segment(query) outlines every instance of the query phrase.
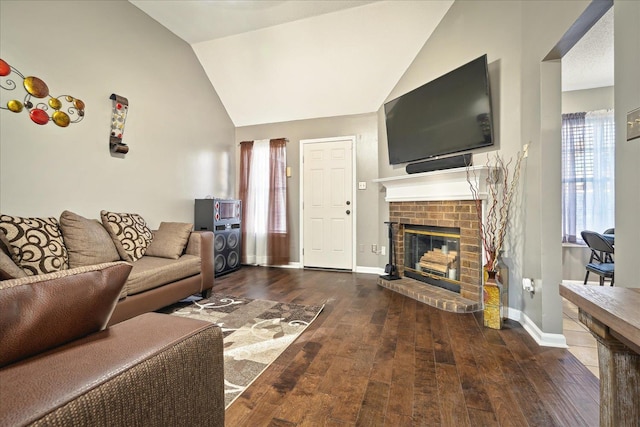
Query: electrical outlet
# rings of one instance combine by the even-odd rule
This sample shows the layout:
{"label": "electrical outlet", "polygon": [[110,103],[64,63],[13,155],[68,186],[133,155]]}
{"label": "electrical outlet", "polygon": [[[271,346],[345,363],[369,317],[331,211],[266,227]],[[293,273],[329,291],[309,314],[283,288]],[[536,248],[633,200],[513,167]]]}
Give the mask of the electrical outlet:
{"label": "electrical outlet", "polygon": [[385,246],[381,246],[380,253],[382,255],[386,255],[386,248]]}
{"label": "electrical outlet", "polygon": [[522,281],[523,290],[530,292],[533,295],[535,292],[534,279],[530,278],[523,278]]}
{"label": "electrical outlet", "polygon": [[523,158],[527,158],[528,157],[528,153],[529,143],[525,144],[524,143],[523,150]]}
{"label": "electrical outlet", "polygon": [[361,190],[366,190],[367,187],[367,183],[365,182],[358,182],[358,189]]}
{"label": "electrical outlet", "polygon": [[377,253],[377,244],[372,244],[371,247],[371,252],[376,253]]}

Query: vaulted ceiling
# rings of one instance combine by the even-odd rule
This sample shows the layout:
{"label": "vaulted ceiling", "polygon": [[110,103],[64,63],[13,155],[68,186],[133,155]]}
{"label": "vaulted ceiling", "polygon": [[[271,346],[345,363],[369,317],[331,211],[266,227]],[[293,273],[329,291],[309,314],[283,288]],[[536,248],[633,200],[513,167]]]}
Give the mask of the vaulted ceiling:
{"label": "vaulted ceiling", "polygon": [[[435,29],[452,4],[453,0],[211,0],[128,0],[133,4],[191,45],[235,125],[242,126],[315,118],[367,113],[377,111]],[[605,24],[598,23],[591,32],[563,60],[563,86],[566,91],[613,84],[613,69],[605,65],[598,78],[584,72],[586,68],[581,65],[585,57],[594,65],[608,48],[612,52],[612,32]]]}
{"label": "vaulted ceiling", "polygon": [[313,118],[367,113],[377,111],[452,4],[454,0],[416,1],[165,1],[130,0],[134,4],[191,45],[235,125],[240,126]]}

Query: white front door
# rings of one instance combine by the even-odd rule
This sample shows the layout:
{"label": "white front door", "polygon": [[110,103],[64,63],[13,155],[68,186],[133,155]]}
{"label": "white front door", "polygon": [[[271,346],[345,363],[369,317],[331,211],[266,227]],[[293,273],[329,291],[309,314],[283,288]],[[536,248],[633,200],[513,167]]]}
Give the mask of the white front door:
{"label": "white front door", "polygon": [[353,183],[353,137],[301,141],[303,148],[303,193],[301,199],[303,203],[303,251],[302,255],[303,266],[324,268],[353,270],[353,220],[354,216]]}

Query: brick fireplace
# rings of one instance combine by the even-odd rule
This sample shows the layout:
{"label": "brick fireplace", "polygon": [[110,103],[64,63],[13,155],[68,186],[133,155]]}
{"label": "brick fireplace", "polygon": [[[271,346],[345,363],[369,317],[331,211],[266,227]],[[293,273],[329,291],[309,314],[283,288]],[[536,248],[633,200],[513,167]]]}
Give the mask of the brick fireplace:
{"label": "brick fireplace", "polygon": [[[482,308],[482,263],[483,258],[476,205],[471,195],[466,168],[454,169],[379,179],[375,181],[383,185],[386,190],[385,200],[389,203],[389,221],[396,224],[394,244],[397,251],[397,268],[402,279],[394,281],[379,280],[380,285],[442,309],[458,312],[476,311]],[[436,234],[449,235],[450,230],[459,230],[459,245],[456,252],[455,265],[448,264],[441,269],[444,280],[456,286],[447,289],[405,276],[405,229],[417,228],[412,226],[425,227],[430,230],[436,230]],[[479,186],[479,198],[486,200],[485,184],[488,169],[482,166],[470,168],[470,176]],[[416,265],[415,269],[407,267],[409,275],[431,275],[430,270]],[[452,267],[460,270],[448,277]],[[442,233],[437,232],[439,226],[443,229]]]}
{"label": "brick fireplace", "polygon": [[390,221],[398,224],[395,237],[395,248],[397,248],[397,263],[399,274],[404,277],[404,244],[405,240],[404,230],[411,225],[451,228],[460,228],[459,262],[460,266],[458,285],[459,283],[461,297],[477,302],[481,301],[481,246],[475,202],[471,201],[458,200],[454,201],[416,201],[390,202],[389,213]]}

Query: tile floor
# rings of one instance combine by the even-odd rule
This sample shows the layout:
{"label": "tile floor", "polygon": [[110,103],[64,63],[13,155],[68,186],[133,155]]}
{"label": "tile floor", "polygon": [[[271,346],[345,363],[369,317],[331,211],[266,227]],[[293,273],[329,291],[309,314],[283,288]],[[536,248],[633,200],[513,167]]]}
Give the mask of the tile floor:
{"label": "tile floor", "polygon": [[565,337],[571,353],[579,360],[599,379],[599,372],[596,340],[584,325],[578,319],[578,308],[571,302],[563,298],[563,333]]}

